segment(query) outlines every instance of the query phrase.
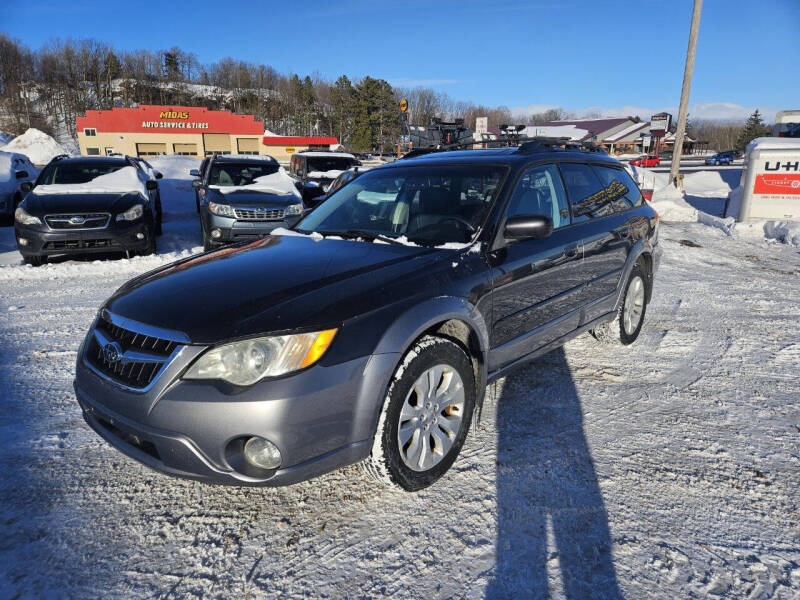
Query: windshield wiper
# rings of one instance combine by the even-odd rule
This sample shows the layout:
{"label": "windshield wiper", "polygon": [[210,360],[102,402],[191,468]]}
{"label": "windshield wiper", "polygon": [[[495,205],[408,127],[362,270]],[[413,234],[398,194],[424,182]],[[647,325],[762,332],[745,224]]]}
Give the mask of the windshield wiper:
{"label": "windshield wiper", "polygon": [[319,233],[324,236],[340,236],[346,238],[364,238],[369,241],[373,241],[377,240],[398,245],[404,245],[403,243],[395,238],[381,234],[364,230],[352,229],[341,231],[319,231]]}

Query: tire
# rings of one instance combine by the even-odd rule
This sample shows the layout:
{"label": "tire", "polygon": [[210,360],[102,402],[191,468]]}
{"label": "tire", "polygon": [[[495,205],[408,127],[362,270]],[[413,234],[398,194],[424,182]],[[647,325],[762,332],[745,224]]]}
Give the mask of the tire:
{"label": "tire", "polygon": [[[649,280],[641,264],[637,263],[634,267],[626,283],[622,302],[613,321],[601,325],[590,332],[600,342],[616,345],[629,345],[636,341],[644,323],[647,305],[647,300],[650,295]],[[632,318],[631,322],[626,321],[628,316]],[[634,308],[638,306],[638,311]]]}
{"label": "tire", "polygon": [[[383,484],[409,491],[418,491],[433,484],[449,470],[462,448],[468,432],[475,404],[476,388],[472,363],[462,348],[451,340],[426,335],[411,348],[395,372],[384,401],[370,456],[364,463],[365,471]],[[431,401],[423,403],[422,395]],[[405,438],[401,444],[401,430]],[[432,397],[427,395],[432,390]]]}
{"label": "tire", "polygon": [[147,234],[149,241],[148,246],[143,250],[138,253],[142,256],[149,256],[155,254],[157,250],[157,245],[155,232],[151,230],[147,230]]}
{"label": "tire", "polygon": [[44,255],[28,255],[23,257],[24,263],[35,267],[43,264],[47,262],[47,257]]}

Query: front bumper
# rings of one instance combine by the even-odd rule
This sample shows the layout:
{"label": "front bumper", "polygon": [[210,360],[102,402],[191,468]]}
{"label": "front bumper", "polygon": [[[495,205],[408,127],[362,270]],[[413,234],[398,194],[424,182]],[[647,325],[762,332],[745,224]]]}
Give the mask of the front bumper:
{"label": "front bumper", "polygon": [[[58,230],[50,229],[45,226],[24,226],[15,222],[15,235],[20,253],[24,256],[37,255],[83,254],[134,251],[146,249],[150,242],[151,229],[147,225],[145,221],[141,220],[134,222],[111,222],[106,228],[100,229],[72,230]],[[20,244],[20,238],[26,239],[27,244]],[[137,239],[137,234],[144,234],[142,239]]]}
{"label": "front bumper", "polygon": [[[397,358],[395,354],[373,355],[326,367],[317,365],[288,377],[265,381],[240,391],[228,389],[217,381],[181,381],[180,374],[206,347],[188,345],[184,347],[148,389],[140,392],[126,389],[88,367],[81,349],[76,370],[75,392],[85,420],[103,438],[123,453],[155,469],[173,475],[215,483],[275,486],[293,484],[365,458],[369,453],[382,399]],[[282,462],[280,468],[273,471],[260,471],[242,464],[241,454],[236,454],[242,439],[254,435],[268,439],[281,450]]]}
{"label": "front bumper", "polygon": [[210,235],[212,231],[219,230],[219,237],[211,237],[212,242],[224,244],[267,236],[275,229],[281,227],[288,229],[292,227],[301,219],[302,215],[286,217],[282,220],[270,221],[245,221],[217,215],[206,211],[205,219],[206,223],[206,232]]}

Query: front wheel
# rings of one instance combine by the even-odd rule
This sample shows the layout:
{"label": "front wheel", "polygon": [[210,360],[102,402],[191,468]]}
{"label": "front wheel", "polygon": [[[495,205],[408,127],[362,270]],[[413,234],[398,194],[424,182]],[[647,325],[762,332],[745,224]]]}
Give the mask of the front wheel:
{"label": "front wheel", "polygon": [[470,424],[475,403],[476,391],[475,380],[471,362],[461,347],[447,339],[427,335],[414,345],[396,371],[389,388],[380,417],[371,454],[365,464],[367,471],[382,482],[410,491],[417,491],[434,483],[449,470],[463,446]]}
{"label": "front wheel", "polygon": [[631,344],[637,339],[642,328],[646,311],[648,292],[648,279],[641,265],[637,264],[633,269],[628,279],[621,305],[614,320],[599,326],[590,332],[597,340],[605,343],[627,345]]}
{"label": "front wheel", "polygon": [[23,257],[24,263],[33,266],[40,266],[46,262],[47,258],[45,255],[28,255]]}

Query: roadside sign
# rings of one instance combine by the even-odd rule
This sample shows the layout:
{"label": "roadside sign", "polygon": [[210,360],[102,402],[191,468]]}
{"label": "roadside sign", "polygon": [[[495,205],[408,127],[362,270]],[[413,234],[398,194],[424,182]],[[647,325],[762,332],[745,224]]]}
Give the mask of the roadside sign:
{"label": "roadside sign", "polygon": [[652,136],[646,134],[642,136],[642,145],[644,149],[649,149],[652,140]]}
{"label": "roadside sign", "polygon": [[407,112],[408,108],[408,100],[403,98],[400,102],[400,109],[403,113]]}
{"label": "roadside sign", "polygon": [[288,154],[293,154],[296,152],[296,148],[294,147],[285,147],[285,152]]}
{"label": "roadside sign", "polygon": [[667,131],[668,131],[671,124],[672,115],[665,113],[661,113],[652,116],[650,123],[650,130],[652,134],[662,134]]}

